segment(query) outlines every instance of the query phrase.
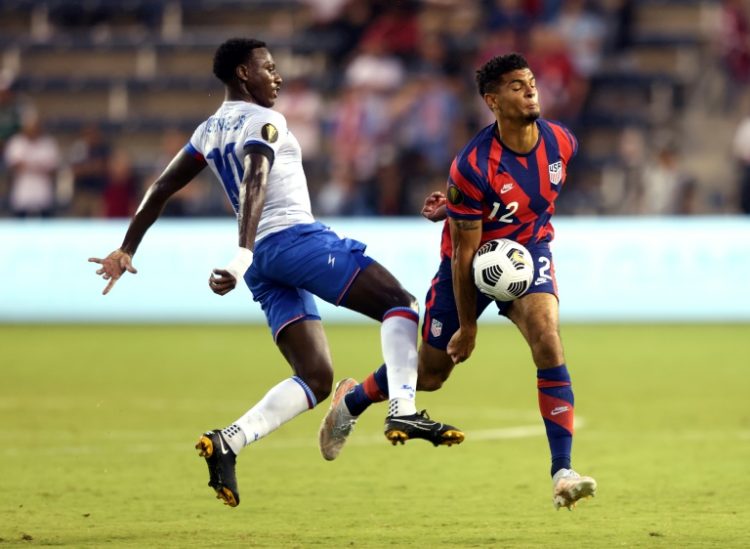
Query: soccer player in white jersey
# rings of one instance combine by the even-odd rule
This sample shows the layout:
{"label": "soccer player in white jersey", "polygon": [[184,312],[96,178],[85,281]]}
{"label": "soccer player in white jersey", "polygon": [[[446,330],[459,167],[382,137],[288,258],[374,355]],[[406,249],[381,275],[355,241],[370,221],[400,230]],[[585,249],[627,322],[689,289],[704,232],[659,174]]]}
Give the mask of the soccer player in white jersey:
{"label": "soccer player in white jersey", "polygon": [[436,445],[461,443],[464,433],[416,411],[418,304],[388,270],[365,254],[366,244],[339,236],[313,218],[299,144],[287,127],[285,117],[272,109],[283,81],[264,42],[250,39],[230,39],[217,49],[212,71],[225,84],[225,100],[215,114],[198,127],[188,143],[150,187],[129,226],[121,246],[106,257],[88,259],[102,266],[96,272],[109,282],[102,293],[107,294],[124,272],[137,273],[131,261],[143,236],[159,216],[167,200],[209,166],[220,181],[238,217],[239,237],[237,253],[224,269],[214,269],[208,281],[212,292],[225,296],[243,278],[264,311],[277,346],[291,367],[294,375],[273,386],[258,403],[225,429],[208,431],[200,437],[196,447],[209,465],[209,484],[227,505],[235,507],[240,501],[235,472],[235,459],[242,449],[328,397],[332,389],[333,369],[328,344],[312,294],[382,322],[381,341],[390,392],[390,402],[384,431],[393,444],[420,437]]}

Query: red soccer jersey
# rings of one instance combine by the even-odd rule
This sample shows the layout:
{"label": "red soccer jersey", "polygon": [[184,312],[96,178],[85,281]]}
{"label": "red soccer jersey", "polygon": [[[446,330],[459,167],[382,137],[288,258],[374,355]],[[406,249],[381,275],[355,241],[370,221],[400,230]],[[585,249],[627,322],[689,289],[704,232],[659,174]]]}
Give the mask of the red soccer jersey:
{"label": "red soccer jersey", "polygon": [[[494,123],[480,131],[457,156],[451,165],[447,192],[447,211],[449,218],[482,220],[482,243],[496,238],[507,238],[525,244],[552,240],[555,232],[549,220],[555,209],[555,202],[565,180],[568,162],[577,152],[577,141],[570,131],[559,123],[539,119],[536,123],[539,129],[539,140],[529,153],[519,154],[507,148],[498,138]],[[441,257],[450,258],[453,252],[448,223],[446,219],[441,244]]]}

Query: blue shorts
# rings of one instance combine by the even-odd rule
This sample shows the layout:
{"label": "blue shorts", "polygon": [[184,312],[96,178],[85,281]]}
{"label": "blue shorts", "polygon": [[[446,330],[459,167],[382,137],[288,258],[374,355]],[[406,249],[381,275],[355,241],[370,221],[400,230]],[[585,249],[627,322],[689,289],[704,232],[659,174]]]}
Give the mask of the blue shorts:
{"label": "blue shorts", "polygon": [[348,238],[342,238],[320,222],[309,224],[296,225],[265,237],[255,246],[253,262],[244,277],[255,301],[260,303],[275,340],[282,329],[293,322],[306,319],[320,319],[313,295],[338,306],[344,299],[358,273],[374,261],[364,254],[366,247],[364,243]]}
{"label": "blue shorts", "polygon": [[[445,350],[453,334],[458,330],[459,324],[458,315],[453,290],[452,280],[451,259],[447,258],[442,260],[437,273],[433,279],[426,296],[424,321],[422,329],[422,336],[423,340],[439,350]],[[541,242],[536,244],[526,246],[534,260],[535,266],[535,275],[531,286],[526,293],[549,293],[557,296],[557,287],[549,242]],[[477,290],[477,306],[476,317],[478,318],[494,300]],[[495,302],[500,315],[507,316],[513,302]]]}

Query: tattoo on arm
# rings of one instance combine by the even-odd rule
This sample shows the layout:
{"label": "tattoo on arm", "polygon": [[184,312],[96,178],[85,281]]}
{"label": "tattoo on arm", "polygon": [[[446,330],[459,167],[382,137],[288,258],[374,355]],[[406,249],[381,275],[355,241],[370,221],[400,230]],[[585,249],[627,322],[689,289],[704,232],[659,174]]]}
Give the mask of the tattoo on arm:
{"label": "tattoo on arm", "polygon": [[481,220],[462,220],[458,219],[454,221],[458,229],[463,230],[476,230],[481,228]]}

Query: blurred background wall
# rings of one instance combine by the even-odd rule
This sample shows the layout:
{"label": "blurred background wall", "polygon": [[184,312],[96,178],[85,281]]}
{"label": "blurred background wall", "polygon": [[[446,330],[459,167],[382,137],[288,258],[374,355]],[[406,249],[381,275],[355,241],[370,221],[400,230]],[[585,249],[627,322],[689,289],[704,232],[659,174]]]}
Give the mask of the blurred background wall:
{"label": "blurred background wall", "polygon": [[[701,247],[727,238],[709,218],[733,218],[732,235],[743,234],[750,203],[750,3],[746,0],[433,0],[429,1],[339,0],[0,0],[0,218],[4,218],[3,286],[18,275],[18,264],[31,264],[50,249],[46,231],[97,221],[88,231],[73,230],[71,238],[87,238],[113,218],[116,229],[84,255],[104,255],[119,244],[125,224],[145,189],[200,123],[217,108],[223,97],[223,85],[211,75],[212,54],[219,43],[234,35],[266,40],[285,80],[277,106],[302,145],[315,215],[360,220],[417,216],[425,194],[444,188],[449,163],[468,137],[492,120],[474,85],[475,70],[492,56],[518,50],[526,55],[537,77],[544,117],[566,123],[581,141],[557,208],[558,219],[587,219],[589,231],[609,219],[630,220],[619,227],[626,232],[660,218],[684,217],[683,230],[704,236]],[[207,173],[170,201],[165,216],[192,219],[184,230],[194,232],[196,218],[227,217],[230,212],[222,191]],[[23,258],[7,246],[22,234],[37,234]],[[682,237],[656,223],[644,243]],[[0,312],[9,310],[9,299],[0,298]],[[55,218],[60,225],[28,220]],[[750,252],[741,241],[733,253]],[[230,251],[235,236],[224,235]],[[432,236],[438,228],[422,222]]]}

